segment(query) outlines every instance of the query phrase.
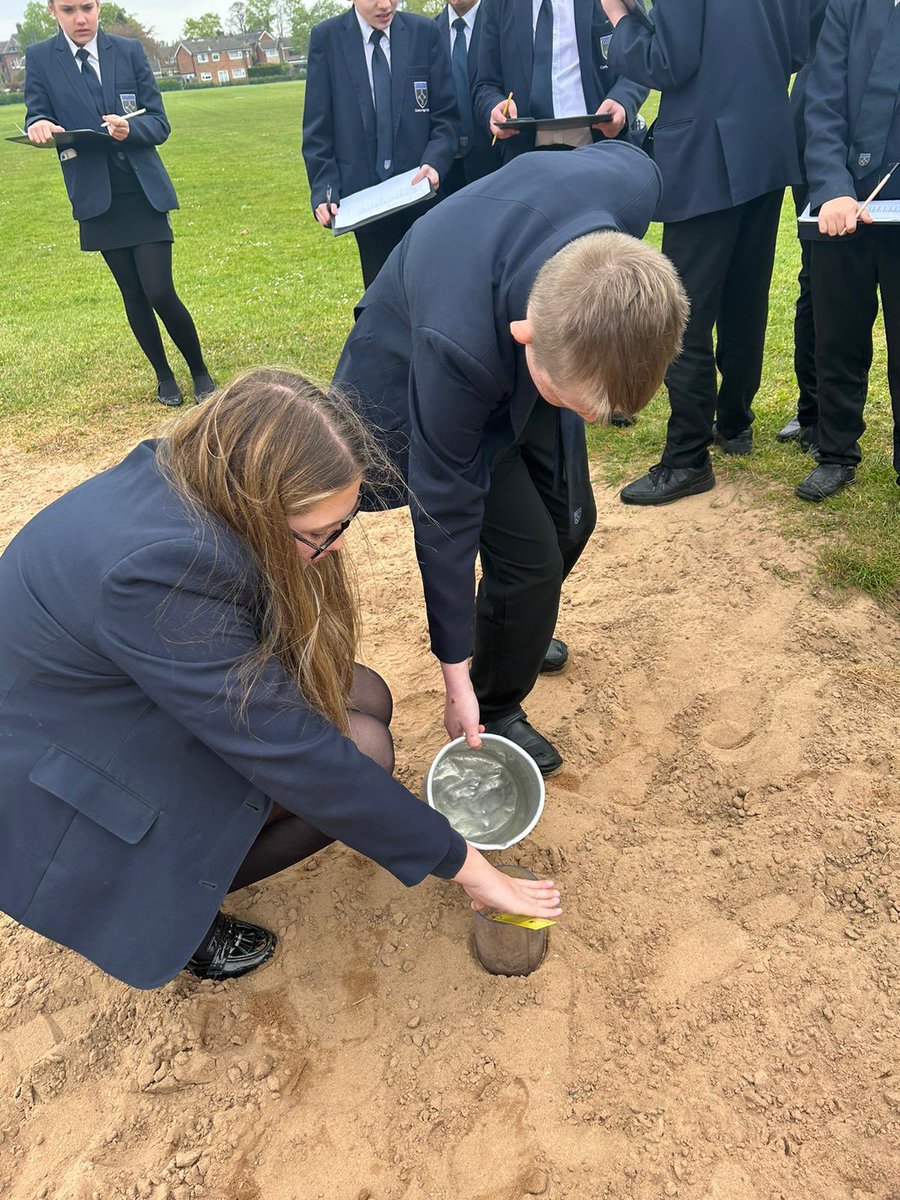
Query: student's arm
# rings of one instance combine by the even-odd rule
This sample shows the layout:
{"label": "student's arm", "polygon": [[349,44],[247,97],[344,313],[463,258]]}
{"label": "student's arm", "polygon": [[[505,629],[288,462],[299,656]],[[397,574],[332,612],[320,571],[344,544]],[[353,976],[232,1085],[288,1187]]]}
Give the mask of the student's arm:
{"label": "student's arm", "polygon": [[[501,0],[482,0],[481,8],[482,20],[480,42],[475,85],[473,89],[473,109],[474,119],[501,139],[519,135],[517,131],[497,130],[492,127],[492,121],[500,118],[509,93],[504,91],[503,64],[503,43],[500,30]],[[509,104],[507,116],[514,119],[519,115],[515,98]]]}
{"label": "student's arm", "polygon": [[807,137],[805,164],[809,187],[810,208],[815,209],[837,199],[856,199],[856,182],[847,165],[849,138],[847,83],[847,65],[849,41],[849,6],[839,0],[829,5],[818,40],[815,57],[808,77],[805,114]]}
{"label": "student's arm", "polygon": [[629,14],[620,0],[602,0],[603,7],[615,28],[609,48],[609,65],[617,74],[644,86],[664,91],[682,86],[697,72],[701,60],[706,0],[657,0],[653,7],[655,31],[651,33],[634,14]]}
{"label": "student's arm", "polygon": [[449,54],[442,28],[432,21],[430,31],[431,41],[429,49],[429,101],[430,115],[429,140],[423,153],[422,164],[430,166],[437,174],[439,180],[443,179],[451,166],[459,140],[459,111],[452,77]]}
{"label": "student's arm", "polygon": [[[127,140],[132,144],[151,146],[162,145],[168,138],[171,131],[160,92],[143,48],[137,40],[128,40],[128,48],[136,82],[140,108],[146,108],[146,113],[125,122],[122,130],[123,136],[115,140]],[[110,133],[117,137],[111,123]]]}
{"label": "student's arm", "polygon": [[[314,26],[310,34],[303,122],[302,152],[309,180],[311,207],[322,225],[330,223],[330,214],[325,221],[326,210],[335,210],[340,198],[340,172],[336,160],[331,70],[328,62],[326,40],[318,26]],[[317,212],[321,209],[322,217]]]}
{"label": "student's arm", "polygon": [[63,127],[57,120],[44,80],[43,69],[35,62],[34,47],[29,46],[26,50],[25,99],[26,108],[25,129],[33,143],[40,145],[50,141],[54,132],[63,132]]}

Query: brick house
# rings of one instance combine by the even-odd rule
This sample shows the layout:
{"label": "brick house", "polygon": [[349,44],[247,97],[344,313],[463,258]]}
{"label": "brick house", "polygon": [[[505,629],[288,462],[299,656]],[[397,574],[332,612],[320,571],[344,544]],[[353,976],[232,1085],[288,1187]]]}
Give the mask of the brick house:
{"label": "brick house", "polygon": [[9,85],[24,68],[25,62],[24,50],[21,46],[15,33],[11,38],[5,41],[0,40],[0,84]]}
{"label": "brick house", "polygon": [[231,35],[216,38],[181,41],[176,50],[177,72],[183,80],[211,83],[247,82],[250,66],[276,65],[287,61],[287,51],[280,41],[267,31],[250,31],[245,34]]}

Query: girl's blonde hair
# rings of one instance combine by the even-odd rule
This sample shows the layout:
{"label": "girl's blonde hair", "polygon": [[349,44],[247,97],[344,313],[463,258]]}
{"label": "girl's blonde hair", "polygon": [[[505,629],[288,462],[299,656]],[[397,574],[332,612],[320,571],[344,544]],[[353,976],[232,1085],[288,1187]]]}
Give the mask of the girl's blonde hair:
{"label": "girl's blonde hair", "polygon": [[342,395],[323,391],[303,377],[284,370],[265,368],[248,371],[181,418],[159,450],[160,463],[175,487],[197,517],[210,512],[231,528],[251,551],[259,574],[258,646],[239,667],[239,714],[245,715],[250,695],[274,657],[308,702],[344,732],[348,729],[347,707],[358,641],[358,594],[343,553],[330,553],[305,563],[300,557],[287,521],[358,481],[373,482],[389,465],[349,403]]}

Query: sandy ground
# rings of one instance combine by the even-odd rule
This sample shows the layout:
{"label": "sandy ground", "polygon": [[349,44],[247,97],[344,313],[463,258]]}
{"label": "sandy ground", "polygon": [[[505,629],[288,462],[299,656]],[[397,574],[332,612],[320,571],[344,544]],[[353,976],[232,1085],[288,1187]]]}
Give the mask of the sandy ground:
{"label": "sandy ground", "polygon": [[[280,932],[280,952],[268,968],[232,986],[201,984],[183,977],[155,993],[132,992],[73,955],[0,918],[0,1194],[8,1200],[520,1200],[525,1197],[642,1200],[896,1200],[900,1195],[900,923],[900,750],[898,746],[900,663],[895,622],[864,597],[838,597],[817,581],[810,553],[784,541],[751,493],[723,488],[659,511],[626,509],[599,487],[599,529],[566,593],[559,630],[573,652],[566,674],[539,682],[528,713],[566,754],[565,770],[549,783],[546,813],[532,837],[508,856],[558,879],[567,908],[541,970],[523,981],[492,978],[471,957],[469,912],[456,888],[433,880],[410,892],[368,861],[342,847],[232,898],[229,907]],[[368,620],[365,658],[387,677],[395,693],[399,773],[415,789],[442,738],[438,676],[427,650],[406,515],[390,514],[361,520],[371,543],[358,554]],[[0,543],[40,506],[102,463],[50,461],[0,452]]]}

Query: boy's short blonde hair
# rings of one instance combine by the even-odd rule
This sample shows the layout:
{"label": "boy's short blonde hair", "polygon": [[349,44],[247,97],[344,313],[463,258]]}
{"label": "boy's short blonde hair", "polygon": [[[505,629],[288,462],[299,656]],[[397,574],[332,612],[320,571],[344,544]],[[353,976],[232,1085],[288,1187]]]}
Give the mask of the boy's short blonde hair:
{"label": "boy's short blonde hair", "polygon": [[661,252],[633,237],[616,231],[601,231],[579,237],[547,260],[537,275],[528,301],[528,315],[532,328],[532,350],[536,363],[561,387],[579,390],[584,405],[597,419],[608,420],[615,411],[633,416],[648,403],[662,382],[667,367],[679,353],[689,310],[689,302],[674,265]]}

